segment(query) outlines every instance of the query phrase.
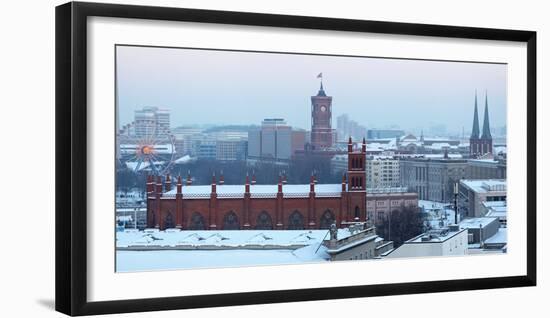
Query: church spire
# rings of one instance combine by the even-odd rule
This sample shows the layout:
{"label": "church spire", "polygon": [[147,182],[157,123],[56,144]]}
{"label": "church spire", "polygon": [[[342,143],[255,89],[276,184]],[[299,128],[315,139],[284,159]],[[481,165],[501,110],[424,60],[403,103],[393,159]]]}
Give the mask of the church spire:
{"label": "church spire", "polygon": [[472,133],[470,139],[479,139],[480,132],[479,129],[478,109],[477,104],[477,92],[476,90],[475,97],[475,102],[474,115]]}
{"label": "church spire", "polygon": [[492,139],[492,137],[490,131],[489,117],[488,110],[488,100],[487,93],[486,91],[485,106],[484,114],[483,129],[481,138],[484,139]]}

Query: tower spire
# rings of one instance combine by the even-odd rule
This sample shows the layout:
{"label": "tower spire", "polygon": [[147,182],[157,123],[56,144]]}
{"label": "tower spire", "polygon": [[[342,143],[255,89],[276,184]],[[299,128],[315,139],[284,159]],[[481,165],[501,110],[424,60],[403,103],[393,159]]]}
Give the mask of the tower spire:
{"label": "tower spire", "polygon": [[317,96],[327,96],[324,90],[323,83],[323,77],[322,72],[316,77],[320,79],[320,88],[318,93]]}
{"label": "tower spire", "polygon": [[490,131],[489,117],[488,110],[488,100],[487,93],[486,91],[485,106],[484,114],[483,129],[481,138],[484,139],[492,139],[492,137]]}
{"label": "tower spire", "polygon": [[479,129],[478,109],[477,104],[477,92],[476,90],[475,97],[475,102],[474,115],[472,133],[470,139],[479,139],[480,132]]}

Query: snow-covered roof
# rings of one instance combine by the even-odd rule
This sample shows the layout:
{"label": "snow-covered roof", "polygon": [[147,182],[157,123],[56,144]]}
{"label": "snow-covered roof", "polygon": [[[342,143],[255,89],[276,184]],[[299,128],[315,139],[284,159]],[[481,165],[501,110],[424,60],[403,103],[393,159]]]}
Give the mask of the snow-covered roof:
{"label": "snow-covered roof", "polygon": [[[253,246],[268,246],[274,248],[289,248],[293,249],[302,246],[313,244],[320,244],[323,240],[328,238],[328,230],[287,230],[283,231],[277,230],[234,230],[214,231],[210,230],[196,231],[173,229],[169,229],[162,231],[155,229],[147,229],[143,231],[127,230],[117,233],[116,240],[117,248],[140,247],[144,247],[148,249],[154,249],[171,248],[178,249],[207,247],[230,248],[249,248]],[[343,229],[338,229],[338,239],[348,238],[351,234],[348,228]]]}
{"label": "snow-covered roof", "polygon": [[440,242],[438,243],[444,242],[453,237],[465,229],[460,229],[456,231],[452,231],[448,229],[435,229],[422,234],[404,242],[405,244],[418,243],[429,243]]}
{"label": "snow-covered roof", "polygon": [[[443,159],[445,155],[443,154],[426,154],[422,156],[426,157],[424,158],[435,159]],[[460,154],[447,154],[448,158],[453,159],[460,159],[464,157]]]}
{"label": "snow-covered roof", "polygon": [[499,228],[499,229],[496,234],[485,240],[484,243],[492,244],[507,243],[507,229],[505,228]]}
{"label": "snow-covered roof", "polygon": [[[189,186],[182,186],[182,194],[184,198],[199,198],[210,197],[212,185],[191,185]],[[310,186],[309,184],[285,184],[283,187],[283,197],[305,197],[309,196]],[[225,185],[216,185],[216,192],[218,197],[244,197],[245,185]],[[255,184],[250,186],[251,197],[275,197],[278,191],[278,184],[262,185]],[[315,194],[319,197],[325,196],[330,197],[341,197],[342,184],[315,184]],[[166,196],[174,196],[177,191],[175,188],[163,194]]]}
{"label": "snow-covered roof", "polygon": [[478,217],[476,218],[467,218],[463,220],[459,223],[460,228],[473,229],[479,229],[481,224],[482,229],[488,225],[496,220],[496,218],[494,217]]}
{"label": "snow-covered roof", "polygon": [[506,181],[505,179],[491,179],[479,180],[465,179],[460,181],[460,183],[477,193],[484,193],[498,191],[502,192],[507,190]]}

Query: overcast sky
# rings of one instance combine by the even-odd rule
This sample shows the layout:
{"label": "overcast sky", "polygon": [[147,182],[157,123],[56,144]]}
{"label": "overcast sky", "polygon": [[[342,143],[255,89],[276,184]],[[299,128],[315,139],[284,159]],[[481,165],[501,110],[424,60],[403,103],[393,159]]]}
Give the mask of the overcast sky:
{"label": "overcast sky", "polygon": [[506,92],[507,66],[500,64],[466,63],[355,57],[320,56],[284,54],[118,46],[117,51],[117,78],[120,125],[133,121],[133,111],[148,105],[171,109],[171,123],[173,127],[194,124],[259,124],[263,118],[276,117],[285,118],[290,125],[310,129],[310,96],[315,95],[320,87],[316,75],[323,72],[323,82],[327,95],[333,96],[333,122],[336,127],[336,116],[345,113],[367,128],[386,128],[395,125],[412,132],[443,124],[451,131],[471,130],[474,104],[474,94],[477,88],[481,121],[486,89],[488,93],[491,127],[500,127],[506,124]]}

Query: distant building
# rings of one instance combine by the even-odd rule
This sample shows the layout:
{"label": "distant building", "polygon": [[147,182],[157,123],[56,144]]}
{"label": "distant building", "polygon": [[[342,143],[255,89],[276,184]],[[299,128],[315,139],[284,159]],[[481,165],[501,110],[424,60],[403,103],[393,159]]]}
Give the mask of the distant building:
{"label": "distant building", "polygon": [[284,119],[276,118],[268,118],[263,120],[261,127],[256,129],[249,130],[248,135],[248,159],[252,161],[268,161],[285,162],[289,161],[296,151],[304,149],[306,134],[304,130],[297,130],[288,125]]}
{"label": "distant building", "polygon": [[400,162],[400,173],[401,185],[407,187],[410,191],[418,193],[419,199],[440,202],[451,202],[454,198],[454,184],[466,177],[467,160],[448,158],[435,159],[423,157],[424,158],[402,158]]}
{"label": "distant building", "polygon": [[145,107],[140,110],[136,110],[134,113],[134,128],[136,137],[153,137],[164,136],[170,134],[170,111],[167,109],[160,109],[156,107]]}
{"label": "distant building", "polygon": [[182,155],[197,155],[196,151],[196,147],[204,137],[202,134],[203,130],[202,128],[194,127],[189,127],[184,126],[173,129],[173,133],[175,140],[176,153],[181,156]]}
{"label": "distant building", "polygon": [[340,142],[345,142],[350,136],[355,139],[361,139],[367,135],[367,131],[365,127],[359,124],[355,120],[350,120],[348,114],[343,114],[337,117],[337,130],[336,128],[338,140]]}
{"label": "distant building", "polygon": [[468,229],[459,229],[458,226],[451,226],[447,228],[432,230],[404,242],[404,244],[390,252],[385,256],[388,258],[415,257],[446,256],[468,255]]}
{"label": "distant building", "polygon": [[367,159],[367,188],[385,188],[400,187],[400,160],[391,156],[369,156]]}
{"label": "distant building", "polygon": [[476,180],[466,179],[459,182],[459,208],[464,217],[478,217],[486,215],[487,210],[484,206],[484,202],[497,202],[495,201],[505,202],[507,197],[507,188],[505,179],[498,179]]}
{"label": "distant building", "polygon": [[367,139],[378,139],[393,138],[397,138],[401,137],[405,135],[405,133],[403,130],[395,129],[370,129],[368,130],[367,131]]}
{"label": "distant building", "polygon": [[229,161],[246,160],[247,154],[247,149],[248,143],[246,140],[234,138],[232,139],[216,140],[216,153],[215,158],[219,161]]}
{"label": "distant building", "polygon": [[[368,155],[366,163],[367,188],[385,188],[400,187],[400,177],[399,158],[392,156]],[[335,155],[331,160],[331,172],[334,174],[340,174],[346,171],[347,167],[347,155]],[[367,155],[369,152],[369,148],[367,148]]]}
{"label": "distant building", "polygon": [[216,158],[217,145],[216,141],[203,141],[205,142],[201,142],[198,146],[198,150],[197,157],[200,159],[215,160]]}

